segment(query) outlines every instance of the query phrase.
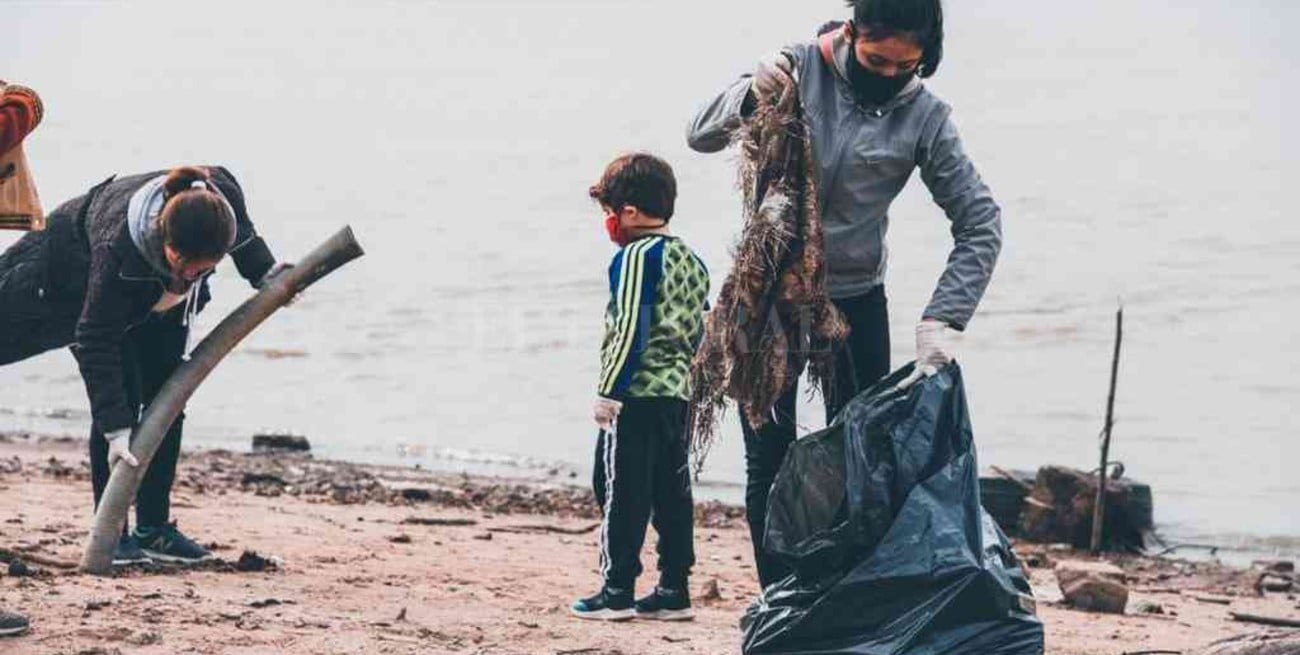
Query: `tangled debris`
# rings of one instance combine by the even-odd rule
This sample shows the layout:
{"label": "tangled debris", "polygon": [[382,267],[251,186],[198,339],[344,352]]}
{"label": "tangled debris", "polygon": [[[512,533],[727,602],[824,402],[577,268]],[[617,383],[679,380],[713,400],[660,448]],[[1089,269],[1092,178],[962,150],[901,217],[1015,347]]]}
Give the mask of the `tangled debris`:
{"label": "tangled debris", "polygon": [[795,85],[790,85],[775,103],[760,105],[737,133],[741,149],[740,182],[744,198],[744,227],[734,254],[733,266],[706,321],[704,338],[693,362],[692,445],[697,473],[708,453],[719,416],[728,398],[734,400],[753,426],[766,425],[774,405],[807,368],[813,384],[828,392],[834,368],[834,345],[848,337],[848,324],[827,296],[822,233],[811,144]]}

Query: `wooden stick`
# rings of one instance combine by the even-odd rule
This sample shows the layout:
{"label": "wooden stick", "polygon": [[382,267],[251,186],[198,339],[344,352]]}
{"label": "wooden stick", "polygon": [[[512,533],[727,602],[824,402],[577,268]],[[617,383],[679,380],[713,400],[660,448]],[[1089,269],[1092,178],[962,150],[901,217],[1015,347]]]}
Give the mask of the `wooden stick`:
{"label": "wooden stick", "polygon": [[477,520],[464,518],[419,517],[408,517],[401,522],[407,524],[431,526],[472,526],[477,524]]}
{"label": "wooden stick", "polygon": [[20,551],[15,549],[0,547],[0,561],[11,562],[15,560],[19,560],[37,565],[67,570],[77,568],[76,563],[49,558],[33,553]]}
{"label": "wooden stick", "polygon": [[113,552],[125,524],[127,512],[154,455],[172,424],[196,389],[229,352],[246,336],[301,291],[340,267],[364,254],[349,228],[345,227],[315,249],[293,267],[265,282],[257,293],[243,303],[212,330],[168,379],[145,411],[131,438],[131,451],[139,462],[139,467],[120,465],[113,467],[107,487],[96,512],[81,567],[86,572],[102,575],[111,573]]}
{"label": "wooden stick", "polygon": [[1094,555],[1101,553],[1105,512],[1106,488],[1109,451],[1112,432],[1118,369],[1122,339],[1123,307],[1121,302],[1116,314],[1116,332],[1105,421],[1101,449],[1100,467],[1098,473],[1098,488],[1095,502],[1091,538],[1091,551]]}
{"label": "wooden stick", "polygon": [[562,526],[548,525],[527,525],[496,527],[487,528],[489,532],[512,533],[532,534],[541,533],[555,533],[569,535],[577,535],[586,534],[594,531],[600,527],[601,523],[594,523],[583,527],[575,528],[567,528]]}
{"label": "wooden stick", "polygon": [[1286,618],[1257,615],[1235,612],[1230,612],[1230,616],[1236,621],[1254,623],[1265,625],[1274,626],[1296,628],[1300,628],[1300,620]]}

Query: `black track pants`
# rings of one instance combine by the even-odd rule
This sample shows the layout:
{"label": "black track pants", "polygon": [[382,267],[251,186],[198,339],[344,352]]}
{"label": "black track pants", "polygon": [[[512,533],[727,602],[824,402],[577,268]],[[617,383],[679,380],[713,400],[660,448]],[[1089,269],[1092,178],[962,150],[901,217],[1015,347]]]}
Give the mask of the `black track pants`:
{"label": "black track pants", "polygon": [[[184,352],[187,327],[181,324],[176,312],[166,315],[155,315],[127,332],[123,347],[124,376],[129,403],[142,411],[154,398],[164,383],[180,363]],[[180,451],[184,416],[180,415],[173,423],[146,471],[136,498],[137,526],[156,527],[168,523],[170,516],[170,498]],[[108,445],[101,427],[92,423],[89,446],[94,500],[97,507],[108,482],[110,471],[107,459]]]}
{"label": "black track pants", "polygon": [[686,430],[686,402],[673,398],[631,398],[624,401],[616,432],[600,434],[597,445],[593,481],[595,494],[604,514],[599,538],[601,571],[607,586],[618,589],[631,589],[641,571],[640,555],[648,523],[652,523],[659,536],[657,548],[661,587],[683,589],[694,562],[693,537],[693,511]]}

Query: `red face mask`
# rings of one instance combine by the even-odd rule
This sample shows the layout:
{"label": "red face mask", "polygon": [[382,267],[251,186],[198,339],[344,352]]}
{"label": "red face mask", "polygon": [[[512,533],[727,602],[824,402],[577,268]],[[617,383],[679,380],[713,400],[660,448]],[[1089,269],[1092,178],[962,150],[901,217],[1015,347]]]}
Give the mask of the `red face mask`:
{"label": "red face mask", "polygon": [[618,220],[618,214],[612,213],[605,216],[605,228],[610,241],[622,247],[631,241],[628,237],[627,231],[623,229]]}

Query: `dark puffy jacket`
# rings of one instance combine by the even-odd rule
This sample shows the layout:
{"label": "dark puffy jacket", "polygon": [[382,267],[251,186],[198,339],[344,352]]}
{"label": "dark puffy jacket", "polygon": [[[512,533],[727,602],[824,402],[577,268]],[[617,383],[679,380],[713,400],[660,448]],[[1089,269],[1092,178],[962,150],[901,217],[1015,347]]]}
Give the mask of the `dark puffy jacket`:
{"label": "dark puffy jacket", "polygon": [[[71,344],[89,395],[92,417],[98,428],[106,432],[133,426],[138,417],[127,401],[121,349],[126,332],[147,319],[166,288],[166,280],[150,266],[131,238],[127,225],[128,204],[133,194],[148,181],[167,172],[159,171],[126,177],[112,178],[56,208],[49,216],[46,231],[29,233],[0,255],[0,366]],[[247,212],[241,188],[231,173],[223,167],[209,167],[213,182],[235,209],[238,235],[231,255],[241,276],[255,286],[275,262],[272,252],[257,234]],[[198,303],[201,308],[210,298],[206,277],[199,284]],[[167,320],[181,320],[183,304],[168,313]]]}

